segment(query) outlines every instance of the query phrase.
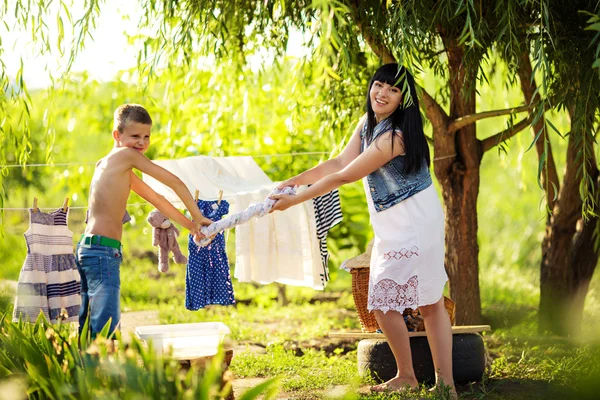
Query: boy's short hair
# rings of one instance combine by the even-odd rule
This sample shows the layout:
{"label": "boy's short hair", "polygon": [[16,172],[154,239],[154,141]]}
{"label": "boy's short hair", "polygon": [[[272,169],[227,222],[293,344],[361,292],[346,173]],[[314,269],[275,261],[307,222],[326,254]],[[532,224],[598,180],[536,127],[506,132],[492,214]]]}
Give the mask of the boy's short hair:
{"label": "boy's short hair", "polygon": [[129,122],[135,122],[150,125],[152,125],[152,120],[147,110],[142,106],[138,104],[123,104],[116,109],[114,113],[114,123],[113,130],[118,130],[121,134]]}

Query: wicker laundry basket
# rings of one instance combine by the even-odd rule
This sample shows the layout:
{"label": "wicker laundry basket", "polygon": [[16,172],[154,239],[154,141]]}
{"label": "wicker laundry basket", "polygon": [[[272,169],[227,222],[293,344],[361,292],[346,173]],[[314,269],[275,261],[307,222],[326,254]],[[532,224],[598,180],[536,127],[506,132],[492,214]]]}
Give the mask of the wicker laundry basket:
{"label": "wicker laundry basket", "polygon": [[[357,311],[360,324],[363,332],[373,332],[378,331],[379,327],[374,314],[367,309],[369,281],[371,252],[373,244],[372,240],[368,246],[366,252],[345,262],[344,267],[351,270],[352,278],[352,292],[354,301]],[[444,296],[444,303],[445,307],[448,312],[452,325],[455,325],[455,303],[449,298]],[[423,331],[426,329],[422,320],[415,331]]]}

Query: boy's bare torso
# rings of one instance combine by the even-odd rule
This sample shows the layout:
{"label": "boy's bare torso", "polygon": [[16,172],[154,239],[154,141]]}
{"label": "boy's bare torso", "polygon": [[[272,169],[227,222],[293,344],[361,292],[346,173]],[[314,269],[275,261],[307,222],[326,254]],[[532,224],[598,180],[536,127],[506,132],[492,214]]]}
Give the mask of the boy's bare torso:
{"label": "boy's bare torso", "polygon": [[109,237],[120,241],[122,236],[122,222],[131,188],[131,181],[132,167],[127,152],[131,149],[115,148],[106,156],[98,161],[90,187],[89,204],[89,216],[85,233]]}

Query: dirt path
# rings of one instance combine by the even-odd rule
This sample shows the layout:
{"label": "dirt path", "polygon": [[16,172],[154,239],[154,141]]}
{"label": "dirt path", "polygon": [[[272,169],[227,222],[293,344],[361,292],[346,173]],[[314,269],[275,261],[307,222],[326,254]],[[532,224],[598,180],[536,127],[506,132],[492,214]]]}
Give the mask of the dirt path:
{"label": "dirt path", "polygon": [[122,336],[125,341],[129,341],[132,335],[134,335],[135,329],[138,326],[155,325],[159,324],[159,312],[154,310],[150,310],[148,311],[127,312],[121,314],[121,328]]}

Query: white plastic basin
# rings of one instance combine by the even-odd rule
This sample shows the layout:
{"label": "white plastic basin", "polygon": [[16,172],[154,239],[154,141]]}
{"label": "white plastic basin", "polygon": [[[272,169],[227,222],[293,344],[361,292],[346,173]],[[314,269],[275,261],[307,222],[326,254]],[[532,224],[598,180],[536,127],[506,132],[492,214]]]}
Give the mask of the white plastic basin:
{"label": "white plastic basin", "polygon": [[135,334],[147,343],[151,341],[157,354],[161,354],[166,353],[172,349],[172,354],[174,358],[181,359],[188,359],[207,356],[211,356],[217,353],[219,345],[223,342],[225,335],[229,334],[230,330],[226,325],[221,322],[200,322],[202,323],[174,324],[143,326],[136,327]]}

